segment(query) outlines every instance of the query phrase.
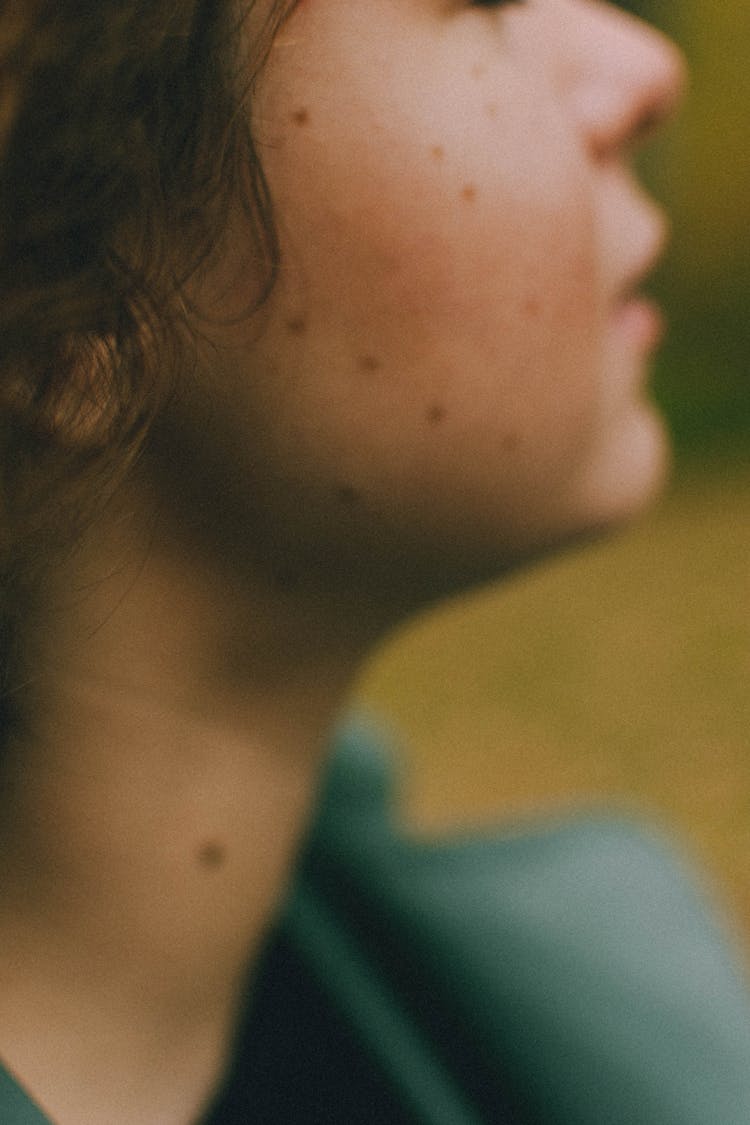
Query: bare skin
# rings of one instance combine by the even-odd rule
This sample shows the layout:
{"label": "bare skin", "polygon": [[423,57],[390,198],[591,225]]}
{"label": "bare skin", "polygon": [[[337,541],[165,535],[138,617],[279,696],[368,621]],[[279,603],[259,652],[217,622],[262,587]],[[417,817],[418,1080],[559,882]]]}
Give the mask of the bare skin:
{"label": "bare skin", "polygon": [[[0,852],[3,893],[0,915],[0,1050],[43,1106],[61,1125],[139,1122],[168,1125],[193,1121],[222,1072],[245,978],[275,909],[313,799],[325,737],[348,685],[354,660],[338,666],[319,649],[307,670],[300,645],[285,663],[280,652],[272,685],[267,674],[248,677],[246,650],[237,671],[238,622],[246,620],[248,605],[214,593],[221,585],[171,562],[151,543],[146,562],[136,561],[132,546],[110,580],[99,540],[96,560],[86,559],[86,577],[100,576],[95,594],[62,620],[38,692],[42,720],[30,741],[7,760]],[[274,648],[284,627],[280,612],[264,624],[261,611],[252,615],[256,653]]]}
{"label": "bare skin", "polygon": [[[326,740],[363,656],[376,639],[420,604],[504,572],[531,556],[620,522],[646,504],[661,480],[665,437],[642,387],[656,329],[633,292],[661,249],[664,222],[636,186],[626,155],[646,122],[664,116],[678,97],[680,58],[662,38],[604,5],[586,0],[544,0],[505,8],[421,0],[323,0],[295,11],[272,54],[255,124],[279,212],[285,270],[259,323],[217,318],[199,366],[200,376],[160,421],[140,473],[58,576],[45,633],[37,639],[35,727],[6,764],[0,830],[0,1053],[59,1125],[188,1125],[206,1104],[223,1071],[239,996],[281,897],[311,809]],[[238,236],[223,274],[205,282],[214,307],[243,308],[258,279],[238,275],[253,255]],[[382,58],[395,68],[383,104]],[[527,145],[539,127],[549,143]]]}

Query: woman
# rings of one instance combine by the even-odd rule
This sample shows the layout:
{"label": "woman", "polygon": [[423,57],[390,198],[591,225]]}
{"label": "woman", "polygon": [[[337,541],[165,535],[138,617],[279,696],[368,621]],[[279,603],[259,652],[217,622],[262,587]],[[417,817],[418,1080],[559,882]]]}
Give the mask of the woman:
{"label": "woman", "polygon": [[[333,928],[321,905],[325,880],[342,896],[348,875],[317,870],[314,845],[288,894],[333,727],[361,659],[382,635],[422,606],[499,575],[564,544],[620,524],[647,504],[663,478],[665,435],[644,388],[648,359],[661,333],[658,312],[638,291],[663,249],[665,219],[633,178],[629,156],[641,137],[670,113],[683,85],[680,56],[659,34],[603,3],[575,0],[487,3],[398,0],[190,2],[4,3],[0,4],[1,94],[4,660],[0,1034],[5,1122],[182,1124],[197,1121],[471,1120],[676,1121],[674,1083],[625,1064],[633,1088],[567,1097],[548,1043],[531,1064],[514,1051],[515,1033],[485,1053],[481,1023],[472,1037],[462,1003],[441,1006],[442,1034],[407,1064],[408,1049],[431,1042],[427,1020],[400,1011],[405,961],[385,954],[395,915],[358,914],[356,887]],[[723,1032],[735,979],[696,908],[675,965],[711,972],[716,1012],[655,1007],[673,1061],[690,1062],[713,1103],[750,1097],[740,1077],[749,1035],[741,996]],[[367,854],[374,899],[407,854],[393,836]],[[335,821],[367,769],[350,761],[329,804]],[[332,850],[367,842],[366,798]],[[382,946],[362,961],[355,918]],[[680,908],[690,897],[671,868],[663,883]],[[600,1064],[571,1048],[571,1072]],[[667,865],[644,844],[643,867]],[[345,754],[368,758],[359,733]],[[649,945],[660,927],[637,921]],[[270,938],[286,895],[288,919]],[[249,994],[246,1038],[236,1031]],[[437,970],[423,988],[442,988]]]}

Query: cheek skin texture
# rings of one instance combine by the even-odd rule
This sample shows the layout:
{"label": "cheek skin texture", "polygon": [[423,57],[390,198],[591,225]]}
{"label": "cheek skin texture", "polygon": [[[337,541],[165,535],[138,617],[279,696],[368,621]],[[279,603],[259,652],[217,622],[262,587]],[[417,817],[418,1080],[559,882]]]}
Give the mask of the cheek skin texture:
{"label": "cheek skin texture", "polygon": [[[600,217],[589,164],[551,79],[549,61],[530,35],[523,49],[482,18],[439,17],[421,0],[330,3],[297,9],[273,51],[254,105],[254,129],[275,206],[282,256],[279,281],[260,319],[224,330],[214,366],[225,391],[235,469],[280,554],[355,570],[413,566],[416,574],[438,566],[467,580],[489,575],[566,537],[620,517],[634,498],[599,494],[597,481],[619,475],[621,448],[646,426],[655,445],[653,422],[634,391],[631,365],[604,361],[608,299],[602,277]],[[649,454],[633,490],[640,495],[650,473]],[[246,299],[240,274],[231,283],[240,306]]]}
{"label": "cheek skin texture", "polygon": [[[498,121],[487,111],[494,98],[518,103],[527,91],[515,89],[512,74],[494,82],[462,73],[460,87],[451,82],[453,46],[436,42],[430,62],[415,78],[415,90],[382,78],[384,73],[410,74],[409,59],[425,47],[419,25],[413,42],[401,37],[396,60],[389,40],[381,58],[374,49],[362,61],[362,48],[339,29],[337,56],[316,58],[321,78],[307,68],[268,92],[269,118],[281,124],[269,144],[266,167],[277,204],[286,270],[274,303],[281,312],[264,342],[268,362],[296,373],[292,395],[309,394],[306,406],[332,427],[330,446],[341,423],[335,403],[345,404],[353,454],[376,441],[399,444],[402,458],[428,458],[424,471],[438,471],[422,422],[435,402],[444,404],[447,431],[471,435],[487,452],[475,458],[475,469],[491,479],[499,471],[537,475],[552,487],[563,462],[575,457],[580,421],[596,404],[583,398],[598,360],[595,320],[598,280],[593,244],[595,219],[577,163],[565,155],[554,181],[547,170],[550,144],[559,148],[560,123],[552,113],[536,105]],[[529,440],[549,448],[549,463],[529,457],[511,467],[502,464],[502,449],[528,447]],[[449,433],[440,436],[446,479],[467,473],[468,465],[452,463],[446,455]],[[348,100],[341,106],[324,75],[340,74]],[[576,373],[572,386],[555,386],[554,367]],[[294,335],[287,327],[305,322],[306,333]],[[389,421],[395,408],[401,421],[398,433]],[[491,492],[500,500],[497,478]]]}

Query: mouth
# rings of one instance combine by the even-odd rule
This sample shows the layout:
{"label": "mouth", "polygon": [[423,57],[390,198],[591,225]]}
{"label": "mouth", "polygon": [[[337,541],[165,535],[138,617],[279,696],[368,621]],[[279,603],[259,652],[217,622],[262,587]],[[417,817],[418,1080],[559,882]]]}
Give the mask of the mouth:
{"label": "mouth", "polygon": [[666,246],[668,234],[666,218],[659,211],[643,247],[625,272],[625,279],[619,288],[614,302],[613,317],[617,330],[626,336],[644,352],[650,352],[657,348],[665,336],[667,325],[665,314],[659,304],[645,292],[645,286],[662,257]]}
{"label": "mouth", "polygon": [[667,325],[665,314],[657,302],[643,293],[635,292],[619,302],[614,313],[615,330],[629,339],[644,353],[649,353],[657,349],[662,342],[666,333]]}

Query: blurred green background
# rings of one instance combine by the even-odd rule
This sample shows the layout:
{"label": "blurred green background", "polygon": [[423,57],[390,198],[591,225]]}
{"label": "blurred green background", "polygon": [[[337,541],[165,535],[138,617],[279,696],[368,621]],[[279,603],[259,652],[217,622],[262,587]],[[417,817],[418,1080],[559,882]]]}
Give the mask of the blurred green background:
{"label": "blurred green background", "polygon": [[638,525],[612,540],[568,556],[441,610],[412,626],[377,655],[359,684],[358,697],[403,736],[406,757],[405,816],[420,829],[512,820],[601,801],[636,811],[675,830],[687,851],[712,873],[716,890],[750,949],[750,333],[746,306],[750,290],[750,9],[746,0],[636,0],[622,5],[650,19],[678,40],[690,60],[693,86],[679,120],[642,158],[643,176],[674,217],[674,245],[653,287],[667,307],[673,332],[657,364],[655,390],[672,424],[677,456],[674,482],[663,502]]}
{"label": "blurred green background", "polygon": [[655,22],[678,41],[689,59],[692,89],[677,123],[644,160],[644,173],[659,197],[667,201],[674,223],[673,249],[656,283],[669,309],[672,332],[657,368],[656,391],[671,420],[678,451],[684,454],[750,450],[750,319],[747,312],[750,278],[750,8],[745,0],[637,0],[621,5]]}

